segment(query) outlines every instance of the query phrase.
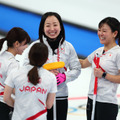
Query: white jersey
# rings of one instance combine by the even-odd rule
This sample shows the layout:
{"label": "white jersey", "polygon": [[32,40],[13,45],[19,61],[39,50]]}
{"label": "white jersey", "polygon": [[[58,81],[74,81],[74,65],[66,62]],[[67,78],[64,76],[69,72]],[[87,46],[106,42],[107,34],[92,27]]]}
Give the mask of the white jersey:
{"label": "white jersey", "polygon": [[[77,55],[74,48],[71,43],[70,43],[66,41],[64,41],[62,45],[59,45],[59,48],[55,50],[55,53],[57,54],[53,54],[53,52],[46,39],[46,38],[43,39],[44,44],[46,44],[48,48],[49,52],[49,54],[48,58],[47,63],[57,62],[59,61],[63,61],[65,63],[65,67],[63,68],[58,69],[59,72],[62,73],[64,72],[66,75],[66,81],[59,85],[58,87],[58,91],[56,95],[57,99],[61,98],[62,96],[63,98],[68,96],[68,90],[67,83],[76,79],[80,74],[81,70],[81,66]],[[38,40],[34,42],[24,51],[23,56],[24,58],[22,62],[22,65],[27,65],[29,64],[28,53],[30,49],[35,43],[39,43],[41,41],[39,40]],[[68,71],[66,70],[69,69]]]}
{"label": "white jersey", "polygon": [[16,60],[14,55],[12,53],[5,51],[3,52],[1,52],[0,57],[0,101],[3,102],[4,102],[3,99],[4,90],[5,86],[5,82],[4,84],[6,78],[10,73],[12,70],[17,69],[19,68],[19,64],[17,60]]}
{"label": "white jersey", "polygon": [[[95,57],[97,53],[100,55],[100,59],[99,66],[102,70],[107,72],[108,73],[112,75],[119,75],[120,65],[120,48],[117,44],[116,46],[107,51],[103,54],[102,55],[103,51],[103,47],[102,47],[98,49],[88,56],[88,58],[89,62],[92,64],[92,68],[93,70],[95,66],[96,68],[95,61]],[[106,79],[102,78],[98,78],[98,82],[97,95],[97,101],[102,102],[106,102],[110,103],[117,104],[117,99],[116,94],[118,86],[118,84],[110,81]],[[93,99],[94,83],[95,79],[93,71],[92,72],[90,84],[88,96],[92,99]]]}
{"label": "white jersey", "polygon": [[54,75],[48,71],[42,68],[38,69],[38,73],[40,77],[40,81],[37,85],[33,85],[33,84],[29,82],[28,77],[27,75],[30,69],[30,67],[26,66],[28,67],[21,67],[18,72],[14,72],[9,76],[8,76],[5,82],[7,85],[13,88],[15,88],[15,99],[14,110],[12,118],[12,120],[33,120],[29,118],[34,118],[34,120],[41,120],[46,120],[46,111],[47,113],[46,106],[46,102],[48,93],[53,93],[57,92],[57,86],[56,79],[55,75]]}

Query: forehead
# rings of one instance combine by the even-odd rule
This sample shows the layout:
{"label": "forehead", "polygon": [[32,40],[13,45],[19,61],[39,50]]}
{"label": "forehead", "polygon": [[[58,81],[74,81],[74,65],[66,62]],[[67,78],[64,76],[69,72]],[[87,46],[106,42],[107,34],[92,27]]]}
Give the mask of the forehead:
{"label": "forehead", "polygon": [[102,24],[101,24],[99,28],[102,29],[111,29],[109,25],[105,23],[104,23]]}
{"label": "forehead", "polygon": [[45,24],[54,23],[59,23],[58,19],[54,16],[48,16],[45,21]]}

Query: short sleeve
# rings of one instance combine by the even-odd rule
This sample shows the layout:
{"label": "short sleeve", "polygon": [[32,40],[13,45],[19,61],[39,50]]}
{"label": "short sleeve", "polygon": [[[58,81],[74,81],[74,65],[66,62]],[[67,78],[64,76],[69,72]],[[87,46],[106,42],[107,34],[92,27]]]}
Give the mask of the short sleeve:
{"label": "short sleeve", "polygon": [[93,58],[94,60],[95,51],[93,52],[87,57],[89,62],[92,63]]}
{"label": "short sleeve", "polygon": [[15,61],[13,61],[9,64],[7,72],[7,77],[13,70],[18,69],[19,69],[19,61],[18,63],[15,59]]}
{"label": "short sleeve", "polygon": [[116,63],[117,65],[119,71],[120,69],[120,53],[118,53],[116,59]]}
{"label": "short sleeve", "polygon": [[14,71],[12,71],[7,77],[5,81],[5,84],[11,87],[12,88],[14,88],[13,78],[14,74]]}
{"label": "short sleeve", "polygon": [[57,81],[55,76],[53,74],[51,77],[52,81],[51,86],[50,93],[56,93],[57,91]]}

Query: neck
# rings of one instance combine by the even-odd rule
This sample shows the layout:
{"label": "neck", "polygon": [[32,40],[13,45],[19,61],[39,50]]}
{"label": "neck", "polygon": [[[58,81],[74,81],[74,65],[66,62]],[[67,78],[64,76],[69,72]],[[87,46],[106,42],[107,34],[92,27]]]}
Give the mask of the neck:
{"label": "neck", "polygon": [[11,53],[15,56],[16,54],[15,50],[12,48],[8,48],[8,50],[7,51]]}
{"label": "neck", "polygon": [[112,48],[118,44],[114,43],[113,44],[105,45],[104,46],[104,50],[106,51]]}

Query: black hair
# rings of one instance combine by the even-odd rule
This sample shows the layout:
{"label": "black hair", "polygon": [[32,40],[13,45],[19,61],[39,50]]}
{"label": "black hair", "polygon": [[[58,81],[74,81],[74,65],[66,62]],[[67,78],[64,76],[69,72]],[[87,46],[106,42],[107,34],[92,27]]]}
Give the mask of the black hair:
{"label": "black hair", "polygon": [[42,67],[43,64],[47,61],[48,55],[48,50],[47,46],[43,43],[35,43],[31,48],[29,54],[29,58],[30,64],[34,66],[29,72],[28,75],[29,80],[32,84],[37,85],[35,84],[39,83],[40,76],[38,74],[38,68]]}
{"label": "black hair", "polygon": [[55,16],[58,20],[60,24],[61,30],[60,35],[62,38],[61,45],[65,39],[65,32],[63,23],[61,18],[59,14],[55,12],[47,12],[42,16],[39,28],[39,36],[40,42],[44,43],[43,42],[44,29],[44,25],[46,18],[47,20],[47,17],[51,16]]}
{"label": "black hair", "polygon": [[107,17],[102,20],[100,22],[98,26],[100,28],[101,28],[103,24],[107,24],[111,29],[112,33],[113,32],[117,31],[118,32],[116,38],[114,39],[118,40],[118,44],[120,47],[120,23],[116,18],[112,17]]}
{"label": "black hair", "polygon": [[7,43],[8,48],[9,47],[13,47],[13,42],[14,44],[17,40],[20,44],[21,43],[25,40],[26,40],[25,44],[29,43],[30,41],[30,37],[27,32],[22,29],[23,28],[17,27],[15,27],[11,29],[7,34],[5,38],[0,39],[0,51],[2,48],[3,44],[6,39]]}

